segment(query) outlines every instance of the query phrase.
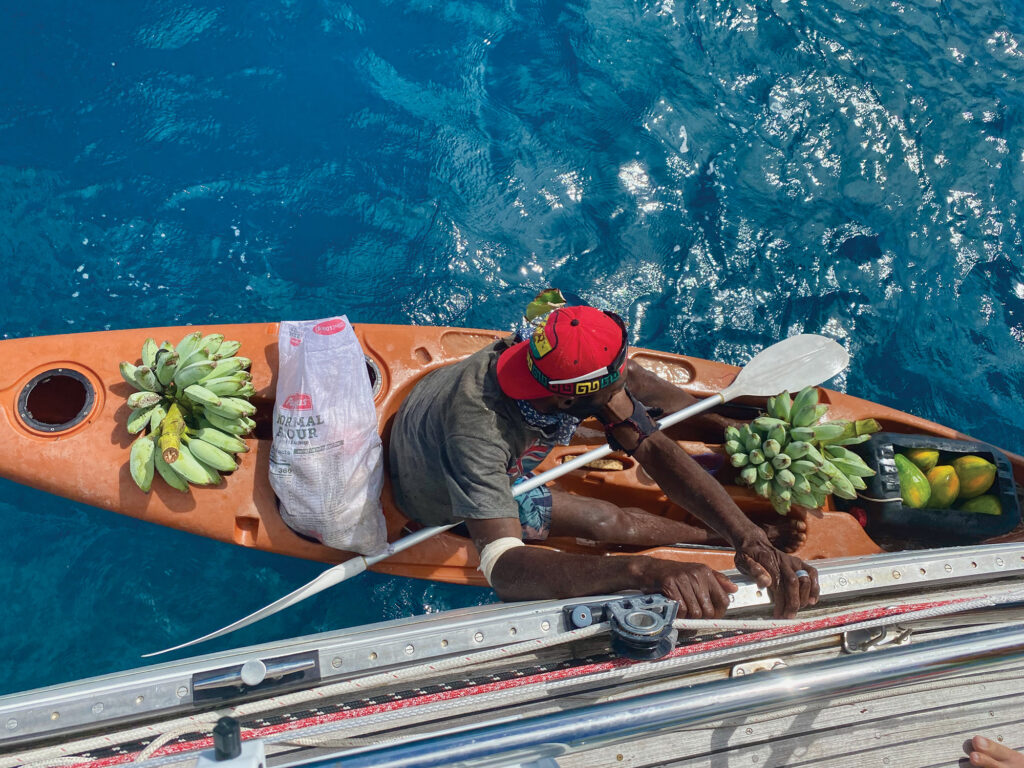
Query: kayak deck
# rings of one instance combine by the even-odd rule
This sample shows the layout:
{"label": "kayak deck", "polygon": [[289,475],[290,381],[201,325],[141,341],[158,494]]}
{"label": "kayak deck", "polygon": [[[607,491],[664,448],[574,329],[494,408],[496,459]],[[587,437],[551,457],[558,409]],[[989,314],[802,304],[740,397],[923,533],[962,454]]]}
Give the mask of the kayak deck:
{"label": "kayak deck", "polygon": [[[222,541],[327,563],[346,561],[352,555],[319,545],[295,534],[281,521],[267,475],[277,364],[277,323],[168,327],[0,340],[0,356],[5,361],[0,380],[0,476],[88,504]],[[117,371],[120,360],[136,361],[144,338],[176,341],[193,331],[219,332],[242,342],[241,354],[251,358],[258,426],[238,469],[217,487],[195,488],[185,495],[156,480],[149,495],[139,491],[128,474],[127,457],[132,438],[124,427],[128,411],[125,398],[132,391]],[[465,357],[502,336],[500,332],[477,329],[357,324],[353,327],[363,348],[374,389],[379,428],[386,442],[398,406],[422,374]],[[557,487],[680,519],[690,519],[689,513],[670,502],[631,458],[616,454],[617,468],[583,468],[556,481]],[[475,549],[467,538],[448,531],[379,563],[373,570],[397,575],[484,586]],[[882,552],[853,516],[828,506],[808,521],[808,539],[797,553],[806,560]],[[645,349],[632,349],[631,359],[700,398],[728,386],[740,369],[725,364]],[[830,390],[821,390],[820,402],[830,405],[829,419],[876,419],[886,431],[919,433],[954,439],[969,439],[964,434],[902,412]],[[642,552],[660,558],[703,562],[717,569],[732,568],[732,554],[721,550],[661,547]],[[538,469],[542,471],[603,443],[603,433],[584,424],[570,446],[555,448]],[[745,488],[727,484],[727,491],[754,520],[767,522],[778,518],[768,503]],[[382,497],[390,541],[414,526],[399,512],[386,483]],[[551,539],[544,545],[563,550],[615,555],[627,552],[571,540]],[[720,451],[722,446],[683,441],[680,445],[692,454]],[[1024,486],[1024,459],[1009,453],[1017,485]],[[762,407],[763,401],[746,398],[739,402]]]}

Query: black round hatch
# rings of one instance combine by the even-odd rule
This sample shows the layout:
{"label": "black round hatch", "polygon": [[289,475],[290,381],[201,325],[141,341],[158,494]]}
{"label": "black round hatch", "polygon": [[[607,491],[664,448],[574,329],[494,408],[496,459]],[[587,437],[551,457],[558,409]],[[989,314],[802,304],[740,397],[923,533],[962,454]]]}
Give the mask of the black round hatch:
{"label": "black round hatch", "polygon": [[28,382],[19,395],[18,402],[18,413],[23,423],[35,430],[52,433],[65,431],[81,423],[90,413],[95,402],[95,392],[89,380],[76,370],[57,368],[41,373]]}

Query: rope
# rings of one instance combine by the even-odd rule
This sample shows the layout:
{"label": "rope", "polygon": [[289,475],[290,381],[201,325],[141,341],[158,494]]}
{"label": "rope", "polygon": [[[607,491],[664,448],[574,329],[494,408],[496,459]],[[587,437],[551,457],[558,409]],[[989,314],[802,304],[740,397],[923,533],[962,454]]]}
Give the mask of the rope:
{"label": "rope", "polygon": [[[180,725],[180,726],[166,730],[157,738],[150,743],[134,757],[133,762],[141,762],[150,758],[155,752],[175,738],[195,730],[194,725]],[[222,715],[217,715],[218,721]],[[209,722],[216,722],[216,719]]]}

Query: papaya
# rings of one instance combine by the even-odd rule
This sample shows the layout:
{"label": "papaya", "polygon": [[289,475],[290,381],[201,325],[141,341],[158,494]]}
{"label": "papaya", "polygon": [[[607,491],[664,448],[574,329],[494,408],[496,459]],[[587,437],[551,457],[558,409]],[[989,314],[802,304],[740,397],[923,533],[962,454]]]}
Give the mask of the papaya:
{"label": "papaya", "polygon": [[990,489],[994,482],[997,470],[995,465],[982,458],[975,455],[966,455],[958,457],[951,463],[958,477],[960,485],[959,499],[963,500],[974,498],[986,493]]}
{"label": "papaya", "polygon": [[894,458],[900,483],[903,502],[906,506],[914,508],[922,508],[928,505],[931,493],[930,484],[922,471],[904,455],[897,453]]}
{"label": "papaya", "polygon": [[979,514],[984,514],[996,516],[1002,514],[1001,504],[997,496],[990,494],[987,494],[971,498],[959,505],[958,509],[962,511]]}
{"label": "papaya", "polygon": [[930,496],[929,507],[945,509],[951,508],[959,494],[960,486],[958,477],[953,467],[948,465],[939,465],[927,471],[925,475],[930,487]]}
{"label": "papaya", "polygon": [[936,449],[918,448],[906,450],[905,454],[909,460],[915,464],[922,472],[926,473],[932,469],[937,465],[939,457],[939,453]]}

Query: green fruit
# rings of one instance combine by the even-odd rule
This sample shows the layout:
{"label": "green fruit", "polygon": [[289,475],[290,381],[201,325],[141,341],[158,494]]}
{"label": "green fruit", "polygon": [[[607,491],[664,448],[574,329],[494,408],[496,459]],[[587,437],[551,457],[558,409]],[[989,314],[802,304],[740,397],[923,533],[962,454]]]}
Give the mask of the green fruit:
{"label": "green fruit", "polygon": [[838,422],[832,422],[830,423],[820,424],[812,428],[815,440],[822,442],[826,442],[841,438],[845,429],[845,424]]}
{"label": "green fruit", "polygon": [[948,465],[942,465],[933,467],[925,473],[931,489],[931,493],[929,505],[934,508],[946,509],[951,507],[959,495],[960,487],[959,479],[953,467]]}
{"label": "green fruit", "polygon": [[906,457],[922,471],[926,473],[937,465],[939,457],[939,450],[920,448],[922,449],[910,449],[905,452]]}
{"label": "green fruit", "polygon": [[802,427],[794,428],[789,431],[790,440],[798,442],[809,442],[814,439],[814,432],[812,428]]}
{"label": "green fruit", "polygon": [[980,496],[988,491],[993,484],[997,471],[996,466],[982,458],[974,455],[967,455],[956,458],[952,463],[960,483],[960,499],[968,499]]}
{"label": "green fruit", "polygon": [[157,471],[168,485],[178,491],[187,493],[189,491],[188,482],[172,469],[164,460],[159,449],[154,452],[154,464]]}
{"label": "green fruit", "polygon": [[815,414],[815,408],[818,403],[818,391],[816,387],[812,386],[808,386],[801,390],[794,398],[791,411],[791,422],[794,427],[807,427],[816,421]]}
{"label": "green fruit", "polygon": [[753,420],[752,424],[752,428],[763,435],[767,435],[773,428],[778,427],[786,428],[787,424],[779,419],[764,416]]}
{"label": "green fruit", "polygon": [[776,483],[787,489],[793,487],[795,483],[795,475],[787,469],[782,469],[777,472],[775,476]]}
{"label": "green fruit", "polygon": [[783,516],[787,515],[790,508],[790,498],[783,498],[779,496],[773,495],[770,500],[773,507],[777,513]]}
{"label": "green fruit", "polygon": [[761,447],[761,436],[753,431],[749,431],[744,437],[744,446],[748,452],[752,451]]}
{"label": "green fruit", "polygon": [[153,338],[147,338],[143,344],[142,349],[142,365],[153,369],[156,361],[156,355],[159,348]]}
{"label": "green fruit", "polygon": [[1002,514],[1001,504],[999,500],[996,496],[989,494],[971,498],[959,505],[958,509],[962,511],[979,514],[984,514],[996,516]]}
{"label": "green fruit", "polygon": [[767,403],[767,409],[770,416],[787,422],[789,421],[792,401],[787,390],[777,396],[768,398]]}
{"label": "green fruit", "polygon": [[783,426],[778,426],[772,428],[769,432],[767,438],[779,443],[781,451],[781,446],[785,446],[789,441],[788,430]]}
{"label": "green fruit", "polygon": [[796,474],[801,475],[808,475],[817,471],[818,465],[813,462],[801,459],[801,460],[793,460],[789,468]]}
{"label": "green fruit", "polygon": [[902,499],[905,505],[914,508],[922,508],[928,505],[931,494],[931,488],[927,479],[920,469],[905,456],[897,453],[894,458],[900,482]]}
{"label": "green fruit", "polygon": [[134,441],[130,450],[129,467],[131,476],[141,490],[148,493],[152,483],[154,471],[154,464],[155,442],[151,436],[143,436]]}
{"label": "green fruit", "polygon": [[744,467],[739,474],[739,481],[744,485],[751,486],[757,481],[758,477],[756,467],[752,466]]}
{"label": "green fruit", "polygon": [[791,459],[796,460],[805,458],[809,452],[813,447],[809,442],[803,441],[793,441],[787,445],[784,451]]}
{"label": "green fruit", "polygon": [[150,423],[153,409],[157,407],[157,405],[134,409],[130,414],[127,421],[127,428],[130,434],[137,434],[143,431]]}

